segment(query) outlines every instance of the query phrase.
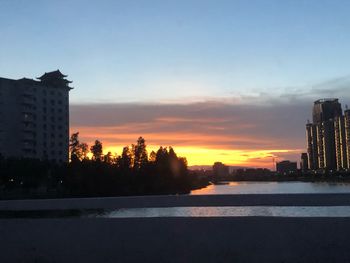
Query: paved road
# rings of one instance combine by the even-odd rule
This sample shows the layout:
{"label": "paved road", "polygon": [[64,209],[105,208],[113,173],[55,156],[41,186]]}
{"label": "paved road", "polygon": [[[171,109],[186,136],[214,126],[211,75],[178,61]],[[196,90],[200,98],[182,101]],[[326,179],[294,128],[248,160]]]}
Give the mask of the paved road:
{"label": "paved road", "polygon": [[247,218],[158,218],[104,219],[90,218],[78,219],[0,219],[0,263],[16,262],[126,262],[244,262],[350,262],[350,218],[294,218],[251,217]]}
{"label": "paved road", "polygon": [[84,198],[62,199],[25,200],[18,200],[0,201],[0,210],[46,210],[69,209],[96,209],[103,208],[107,209],[120,208],[164,207],[171,207],[180,206],[184,207],[195,206],[350,206],[350,194],[245,194],[241,195],[196,195],[192,196],[188,195],[156,196],[117,197],[101,198]]}
{"label": "paved road", "polygon": [[[0,219],[0,263],[15,262],[85,262],[218,262],[350,262],[350,218],[289,218],[267,217],[243,217],[221,218],[131,218],[125,219],[109,218],[60,218],[32,219],[28,218]],[[289,206],[350,205],[350,194],[295,194],[293,195],[234,195],[212,196],[163,196],[81,199],[0,201],[0,211],[80,209],[136,207],[208,206],[277,205]]]}

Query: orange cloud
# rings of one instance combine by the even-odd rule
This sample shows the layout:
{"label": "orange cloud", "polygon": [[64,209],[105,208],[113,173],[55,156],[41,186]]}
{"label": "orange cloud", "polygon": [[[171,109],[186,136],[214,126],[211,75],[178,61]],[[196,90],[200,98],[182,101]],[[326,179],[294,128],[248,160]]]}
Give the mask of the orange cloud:
{"label": "orange cloud", "polygon": [[[221,161],[230,165],[248,166],[272,168],[273,159],[286,159],[297,160],[304,147],[304,117],[298,112],[292,112],[292,108],[269,106],[246,106],[212,102],[182,105],[156,104],[147,105],[143,104],[72,105],[71,110],[72,121],[71,132],[79,131],[81,140],[91,144],[96,138],[103,142],[105,151],[120,154],[123,146],[130,145],[135,142],[139,136],[143,136],[146,140],[149,152],[157,149],[161,146],[173,146],[178,154],[187,158],[190,165],[211,165],[216,161]],[[300,111],[300,106],[295,110]]]}
{"label": "orange cloud", "polygon": [[[250,166],[272,168],[272,158],[277,158],[278,154],[299,152],[301,150],[293,149],[261,149],[257,150],[248,148],[236,150],[222,142],[233,138],[226,136],[208,135],[188,133],[152,133],[142,134],[148,145],[148,151],[156,150],[161,146],[170,146],[174,147],[179,156],[183,156],[187,158],[189,165],[210,165],[217,161],[230,165]],[[120,154],[124,146],[133,144],[141,134],[133,131],[134,125],[129,126],[112,127],[72,127],[72,131],[80,131],[81,140],[92,144],[95,139],[100,139],[103,143],[105,152],[111,151],[114,154]],[[243,136],[235,139],[242,143],[246,142],[259,144],[263,142],[258,139]]]}

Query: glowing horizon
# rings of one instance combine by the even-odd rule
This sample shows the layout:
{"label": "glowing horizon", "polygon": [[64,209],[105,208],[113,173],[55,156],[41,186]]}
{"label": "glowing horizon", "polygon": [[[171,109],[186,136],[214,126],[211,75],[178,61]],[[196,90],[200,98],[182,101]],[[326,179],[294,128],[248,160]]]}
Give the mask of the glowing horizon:
{"label": "glowing horizon", "polygon": [[[221,162],[227,165],[234,166],[258,167],[265,168],[274,169],[273,162],[278,160],[278,154],[299,152],[301,150],[288,150],[284,149],[266,150],[238,150],[216,149],[197,147],[179,147],[172,145],[161,145],[157,146],[153,145],[147,145],[148,155],[152,151],[157,151],[160,146],[167,147],[172,146],[179,157],[186,157],[189,166],[202,165],[212,165],[216,162]],[[121,153],[124,146],[130,146],[132,144],[120,146],[110,146],[104,144],[104,154],[111,152],[115,157],[115,153],[119,156]]]}
{"label": "glowing horizon", "polygon": [[[123,127],[119,127],[119,134],[114,134],[108,130],[112,129],[107,127],[107,131],[100,127],[72,127],[71,133],[79,131],[79,137],[81,142],[86,142],[91,146],[96,139],[101,141],[103,145],[103,154],[111,152],[113,156],[117,156],[121,155],[123,147],[135,144],[138,137],[142,136],[146,141],[148,155],[152,151],[157,151],[160,146],[167,147],[172,146],[179,157],[186,157],[189,166],[200,165],[212,165],[216,162],[221,162],[227,165],[253,167],[260,167],[274,169],[273,162],[284,159],[283,156],[290,154],[298,154],[303,150],[299,149],[258,149],[248,148],[234,149],[225,145],[220,145],[220,142],[214,146],[207,143],[219,139],[218,135],[205,136],[200,134],[186,133],[155,133],[142,135],[137,133],[127,132],[127,127]],[[249,140],[259,142],[257,138],[238,138],[244,141]],[[118,138],[118,143],[113,141]],[[229,139],[224,137],[219,137],[222,139]],[[124,130],[122,134],[120,128]],[[100,133],[96,131],[100,129]]]}
{"label": "glowing horizon", "polygon": [[[218,161],[227,165],[251,167],[260,167],[275,169],[274,162],[284,160],[299,161],[300,153],[305,151],[304,135],[305,124],[303,116],[308,115],[308,103],[302,106],[288,105],[267,106],[263,104],[250,105],[234,104],[219,100],[206,102],[187,104],[144,104],[140,103],[120,104],[97,104],[71,105],[71,133],[80,132],[79,136],[81,141],[91,145],[97,139],[103,143],[104,153],[110,152],[114,154],[120,155],[124,146],[132,146],[141,135],[146,141],[148,153],[158,150],[160,146],[167,147],[171,145],[179,156],[186,157],[189,165],[211,165]],[[285,122],[284,120],[286,115],[293,111],[297,111]]]}

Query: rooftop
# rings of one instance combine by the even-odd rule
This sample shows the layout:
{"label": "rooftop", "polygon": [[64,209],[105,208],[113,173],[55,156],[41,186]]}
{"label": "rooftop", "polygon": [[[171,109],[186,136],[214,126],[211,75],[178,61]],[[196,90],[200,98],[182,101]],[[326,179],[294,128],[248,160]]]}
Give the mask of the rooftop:
{"label": "rooftop", "polygon": [[328,102],[338,102],[338,98],[325,98],[317,100],[314,102],[314,104],[318,104]]}
{"label": "rooftop", "polygon": [[51,78],[64,78],[68,76],[63,74],[58,70],[50,72],[45,72],[45,74],[44,74],[40,77],[36,78],[42,80],[44,79]]}

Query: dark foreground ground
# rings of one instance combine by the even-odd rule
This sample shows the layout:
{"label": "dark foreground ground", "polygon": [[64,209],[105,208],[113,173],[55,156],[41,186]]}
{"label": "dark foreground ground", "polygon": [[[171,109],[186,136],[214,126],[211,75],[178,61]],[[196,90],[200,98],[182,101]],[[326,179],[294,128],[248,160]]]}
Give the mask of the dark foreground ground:
{"label": "dark foreground ground", "polygon": [[129,208],[156,207],[185,207],[194,206],[198,207],[209,206],[296,206],[350,206],[350,194],[340,193],[342,194],[254,194],[214,195],[170,195],[148,196],[118,197],[82,198],[53,199],[11,200],[0,200],[0,211],[56,210],[61,209],[106,209]]}
{"label": "dark foreground ground", "polygon": [[0,219],[0,262],[145,262],[299,262],[350,262],[350,218],[290,218],[250,217],[248,218],[159,218],[105,219],[92,218],[76,219]]}
{"label": "dark foreground ground", "polygon": [[[185,262],[334,262],[350,262],[350,218],[292,218],[270,217],[192,218],[132,218],[126,219],[110,218],[28,218],[18,218],[6,219],[0,216],[0,263],[15,262],[35,263],[60,262]],[[289,206],[350,206],[350,194],[298,194],[284,195],[258,195],[162,196],[76,199],[0,201],[0,214],[15,214],[19,211],[42,211],[74,209],[85,209],[135,207],[213,206],[257,206],[266,205]]]}

